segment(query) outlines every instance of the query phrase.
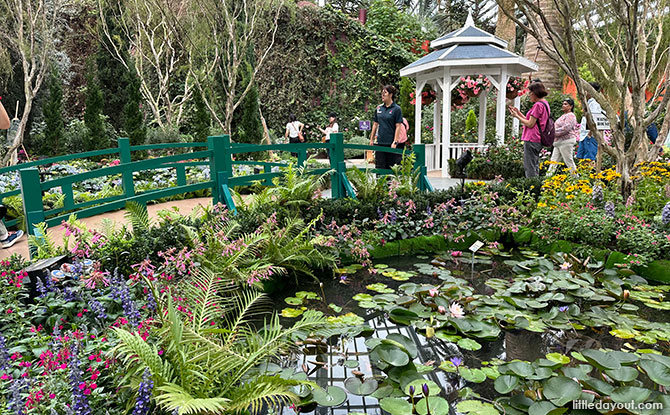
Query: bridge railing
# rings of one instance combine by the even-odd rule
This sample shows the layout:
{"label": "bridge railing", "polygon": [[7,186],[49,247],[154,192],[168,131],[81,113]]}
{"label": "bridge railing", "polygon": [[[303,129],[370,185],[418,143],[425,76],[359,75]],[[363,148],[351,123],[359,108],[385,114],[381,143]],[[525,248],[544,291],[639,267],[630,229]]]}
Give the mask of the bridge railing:
{"label": "bridge railing", "polygon": [[[21,193],[27,232],[35,235],[35,225],[44,221],[50,227],[59,224],[74,212],[80,218],[88,217],[122,208],[131,200],[140,203],[211,188],[213,203],[223,203],[234,212],[235,208],[231,193],[231,187],[249,185],[259,182],[272,186],[272,179],[284,173],[273,168],[287,165],[276,162],[235,160],[235,155],[271,151],[283,151],[297,153],[298,166],[305,166],[308,151],[323,149],[329,150],[330,168],[315,168],[306,170],[307,174],[323,174],[330,171],[332,187],[332,198],[356,197],[353,187],[347,180],[344,149],[384,152],[403,155],[403,150],[386,147],[343,143],[343,134],[332,134],[329,143],[314,143],[257,145],[232,143],[228,135],[209,137],[206,143],[176,143],[130,146],[128,138],[119,138],[118,148],[81,153],[51,158],[0,169],[0,174],[19,171],[21,189],[0,193],[0,199]],[[69,160],[109,155],[119,156],[119,164],[42,182],[37,167]],[[74,185],[88,179],[121,175],[122,190],[120,194],[77,203],[74,193]],[[138,193],[133,176],[135,172],[173,167],[176,171],[176,186]],[[423,190],[433,190],[426,176],[425,149],[423,145],[414,145],[410,151],[415,154],[415,167],[420,173],[419,187]],[[132,151],[187,148],[195,151],[173,155],[136,161],[132,161]],[[186,172],[187,167],[209,165],[210,175],[209,180],[188,184]],[[60,188],[64,198],[62,207],[44,210],[43,193],[55,188]],[[235,175],[234,165],[257,166],[263,172],[247,175]],[[372,169],[376,174],[391,174],[392,170]],[[16,220],[6,222],[8,226],[16,225]]]}

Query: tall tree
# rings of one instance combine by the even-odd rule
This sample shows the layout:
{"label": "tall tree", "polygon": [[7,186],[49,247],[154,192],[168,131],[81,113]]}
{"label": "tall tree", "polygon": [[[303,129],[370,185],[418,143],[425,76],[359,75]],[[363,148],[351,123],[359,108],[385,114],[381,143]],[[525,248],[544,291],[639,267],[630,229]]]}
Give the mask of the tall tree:
{"label": "tall tree", "polygon": [[146,128],[143,114],[141,110],[141,106],[142,96],[140,91],[141,83],[134,71],[134,67],[130,67],[126,75],[126,88],[125,93],[127,100],[123,108],[124,120],[124,128],[129,138],[131,145],[139,145],[144,144],[146,137]]}
{"label": "tall tree", "polygon": [[[191,2],[190,19],[180,17],[169,5],[171,0],[154,0],[161,10],[170,16],[172,25],[181,33],[188,34],[183,40],[182,47],[188,51],[189,60],[188,68],[214,121],[229,135],[232,131],[232,122],[235,111],[241,105],[256,83],[257,76],[274,44],[277,30],[277,22],[281,8],[281,0],[195,0]],[[249,82],[243,86],[239,84],[240,75],[243,70],[249,48],[253,51],[255,63],[249,77]],[[270,40],[264,46],[256,47],[255,39],[264,36]],[[220,86],[223,92],[218,96],[210,96],[204,92],[214,90]]]}
{"label": "tall tree", "polygon": [[[560,65],[554,60],[539,46],[538,35],[544,43],[550,43],[551,41],[546,29],[542,26],[538,26],[538,31],[534,34],[527,33],[524,49],[524,57],[538,64],[539,70],[532,74],[533,78],[539,78],[547,88],[554,90],[562,90],[562,80],[560,76]],[[538,5],[543,17],[551,28],[555,31],[558,36],[562,36],[563,29],[558,19],[558,12],[553,0],[536,0],[536,6]],[[542,18],[538,15],[535,19],[541,20]]]}
{"label": "tall tree", "polygon": [[[193,89],[193,83],[188,74],[188,50],[184,48],[180,25],[189,20],[187,15],[188,7],[193,5],[187,1],[157,0],[153,1],[135,0],[127,0],[123,2],[124,12],[113,19],[114,26],[107,24],[107,16],[104,15],[105,1],[115,5],[121,0],[99,0],[100,21],[105,38],[112,54],[128,70],[132,65],[140,81],[141,93],[153,117],[153,122],[164,129],[170,126],[178,126],[183,120],[185,110]],[[122,32],[123,42],[115,32],[118,28]],[[202,32],[199,36],[208,37],[210,33]]]}
{"label": "tall tree", "polygon": [[22,145],[27,125],[33,106],[34,100],[49,72],[49,58],[55,47],[55,42],[60,36],[59,28],[61,27],[59,20],[65,0],[0,0],[0,27],[4,28],[0,33],[0,44],[16,52],[19,56],[23,74],[23,85],[24,103],[18,129],[11,146],[3,158],[2,165],[17,164],[17,149]]}
{"label": "tall tree", "polygon": [[[664,140],[660,139],[652,145],[646,136],[646,129],[651,123],[662,120],[658,137],[666,137],[670,128],[670,94],[664,92],[670,89],[670,60],[667,55],[670,50],[670,40],[667,33],[665,14],[655,12],[667,10],[670,5],[668,0],[633,0],[629,1],[581,0],[555,0],[559,27],[554,26],[545,10],[537,5],[534,0],[517,0],[520,9],[527,20],[527,24],[511,14],[507,15],[537,39],[540,47],[576,84],[578,96],[584,109],[588,108],[586,98],[587,93],[596,99],[606,113],[612,132],[611,145],[605,142],[602,131],[598,130],[593,116],[589,111],[585,111],[589,128],[598,142],[600,151],[604,151],[615,159],[617,172],[621,175],[621,189],[624,196],[628,195],[632,188],[632,179],[638,163],[656,160]],[[580,69],[585,62],[605,88],[603,92],[597,92],[582,76]],[[629,128],[633,133],[632,141],[627,143],[625,131]],[[649,100],[646,96],[647,92],[653,94]],[[545,30],[547,37],[540,35]]]}
{"label": "tall tree", "polygon": [[47,154],[53,155],[57,155],[62,148],[62,142],[64,131],[64,123],[62,111],[63,107],[63,92],[61,79],[58,71],[53,69],[49,81],[49,96],[46,103],[43,108],[46,126],[45,131],[45,141]]}
{"label": "tall tree", "polygon": [[[263,137],[263,131],[259,113],[258,92],[258,88],[253,84],[251,88],[242,101],[241,105],[238,107],[237,112],[239,112],[239,122],[237,130],[239,141],[248,143],[259,144]],[[241,85],[245,86],[250,80],[253,69],[250,63],[246,62],[242,77]]]}
{"label": "tall tree", "polygon": [[[102,111],[108,118],[110,123],[118,130],[123,129],[125,121],[123,118],[124,108],[129,99],[126,93],[128,86],[129,73],[131,69],[123,63],[130,61],[130,57],[127,51],[125,35],[118,24],[122,12],[120,2],[109,1],[101,4],[104,24],[99,24],[98,29],[99,45],[95,55],[97,69],[97,75],[105,104]],[[122,59],[115,58],[115,46],[110,39],[114,39],[116,43],[120,45],[119,50]],[[105,36],[105,27],[110,36]]]}
{"label": "tall tree", "polygon": [[503,10],[507,10],[511,13],[515,13],[515,0],[500,0],[497,13],[497,19],[495,33],[496,36],[508,42],[508,50],[513,51],[515,50],[516,32],[516,25],[513,20],[508,17]]}
{"label": "tall tree", "polygon": [[211,123],[211,118],[209,112],[203,99],[200,91],[196,89],[193,94],[194,112],[192,123],[192,135],[195,142],[205,142],[208,136],[209,136]]}
{"label": "tall tree", "polygon": [[84,122],[87,129],[87,136],[85,144],[85,151],[89,151],[105,147],[106,142],[104,122],[102,115],[102,111],[104,103],[102,92],[99,85],[96,76],[94,61],[89,60],[87,67],[87,74],[86,97],[84,117]]}

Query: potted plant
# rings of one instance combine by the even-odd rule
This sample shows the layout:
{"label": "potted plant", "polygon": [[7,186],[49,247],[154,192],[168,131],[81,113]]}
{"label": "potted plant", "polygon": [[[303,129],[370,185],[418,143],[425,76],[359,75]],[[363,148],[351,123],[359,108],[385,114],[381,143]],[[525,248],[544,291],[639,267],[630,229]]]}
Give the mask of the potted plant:
{"label": "potted plant", "polygon": [[521,77],[510,77],[507,84],[506,93],[506,97],[509,99],[514,99],[519,96],[524,95],[528,91],[527,88],[529,84],[529,80]]}
{"label": "potted plant", "polygon": [[[421,103],[424,107],[433,103],[436,98],[436,92],[428,84],[423,90],[421,94]],[[409,95],[411,99],[410,104],[415,106],[416,101],[414,91]]]}

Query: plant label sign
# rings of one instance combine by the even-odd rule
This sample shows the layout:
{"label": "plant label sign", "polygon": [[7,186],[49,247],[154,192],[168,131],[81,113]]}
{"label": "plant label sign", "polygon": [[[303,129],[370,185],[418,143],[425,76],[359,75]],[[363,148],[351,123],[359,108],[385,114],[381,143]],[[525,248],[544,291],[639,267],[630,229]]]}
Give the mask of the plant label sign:
{"label": "plant label sign", "polygon": [[469,248],[470,251],[474,253],[475,253],[484,246],[484,242],[478,240],[472,244]]}
{"label": "plant label sign", "polygon": [[368,120],[364,121],[359,121],[359,130],[366,131],[367,131],[371,130],[371,122]]}
{"label": "plant label sign", "polygon": [[608,118],[603,114],[594,114],[594,120],[596,124],[597,128],[597,130],[610,130],[610,124]]}

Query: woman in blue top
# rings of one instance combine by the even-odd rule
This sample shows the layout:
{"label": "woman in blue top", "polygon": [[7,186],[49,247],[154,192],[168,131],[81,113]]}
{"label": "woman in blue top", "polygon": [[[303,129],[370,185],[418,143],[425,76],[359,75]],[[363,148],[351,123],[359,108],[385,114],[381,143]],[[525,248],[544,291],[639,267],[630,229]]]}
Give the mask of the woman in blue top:
{"label": "woman in blue top", "polygon": [[[375,109],[374,120],[371,132],[370,141],[370,145],[373,145],[376,137],[377,141],[376,145],[394,148],[404,148],[404,143],[399,144],[398,139],[403,120],[402,112],[400,106],[395,103],[394,99],[397,93],[396,89],[390,85],[385,85],[382,89],[381,97],[383,103]],[[402,158],[401,154],[394,154],[383,152],[375,152],[375,164],[377,169],[390,169],[392,166],[400,163]]]}

